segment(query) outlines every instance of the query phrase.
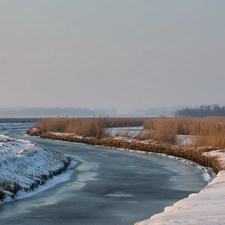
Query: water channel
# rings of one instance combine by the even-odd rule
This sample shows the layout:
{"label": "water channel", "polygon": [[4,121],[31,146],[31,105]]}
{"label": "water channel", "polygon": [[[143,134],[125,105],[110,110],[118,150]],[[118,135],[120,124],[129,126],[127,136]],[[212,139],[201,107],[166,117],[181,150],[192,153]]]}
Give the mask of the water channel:
{"label": "water channel", "polygon": [[9,225],[72,225],[131,225],[138,221],[147,219],[156,213],[163,211],[164,207],[171,205],[180,199],[187,197],[190,193],[199,192],[207,183],[203,178],[202,172],[196,168],[166,157],[154,156],[108,148],[58,141],[48,140],[35,137],[26,136],[24,129],[4,132],[10,136],[28,138],[53,150],[58,151],[70,157],[77,162],[76,166],[70,168],[71,172],[70,179],[44,191],[36,194],[28,198],[21,199],[14,202],[6,203],[0,205],[0,224]]}

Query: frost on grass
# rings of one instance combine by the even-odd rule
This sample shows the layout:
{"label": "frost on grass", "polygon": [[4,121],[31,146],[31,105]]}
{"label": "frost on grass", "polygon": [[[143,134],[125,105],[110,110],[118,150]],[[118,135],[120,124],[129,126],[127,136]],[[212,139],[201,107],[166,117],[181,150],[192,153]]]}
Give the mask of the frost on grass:
{"label": "frost on grass", "polygon": [[45,180],[52,178],[53,176],[61,173],[66,170],[70,162],[69,158],[57,152],[48,150],[48,149],[43,147],[24,139],[13,139],[4,135],[0,135],[0,204],[4,201],[10,201],[17,198],[17,195],[21,192],[30,192],[37,187],[45,182]]}

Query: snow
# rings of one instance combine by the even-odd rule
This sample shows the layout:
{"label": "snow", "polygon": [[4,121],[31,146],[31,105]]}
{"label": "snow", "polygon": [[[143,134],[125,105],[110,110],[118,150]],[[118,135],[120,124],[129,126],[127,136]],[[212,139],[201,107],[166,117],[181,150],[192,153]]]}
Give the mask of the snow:
{"label": "snow", "polygon": [[[224,212],[225,202],[225,170],[221,170],[217,175],[205,188],[198,193],[192,194],[187,198],[181,200],[177,202],[172,206],[169,206],[164,209],[164,212],[157,214],[153,216],[149,219],[139,222],[135,223],[135,225],[173,225],[177,224],[184,225],[197,225],[210,225],[215,224],[219,225],[225,224],[225,216]],[[225,168],[225,152],[222,150],[213,150],[213,151],[202,153],[209,157],[214,157],[216,156],[221,165]],[[209,176],[211,171],[208,171]]]}
{"label": "snow", "polygon": [[[119,135],[119,136],[121,135],[125,136],[124,135],[131,137],[137,135],[141,131],[143,132],[144,131],[143,126],[138,126],[136,127],[116,127],[106,128],[106,130],[109,134],[111,137]],[[146,131],[148,131],[147,129]]]}
{"label": "snow", "polygon": [[202,154],[209,157],[216,157],[220,164],[224,169],[225,167],[225,152],[222,150],[213,150],[215,151],[206,152]]}
{"label": "snow", "polygon": [[[177,202],[172,206],[165,207],[164,212],[154,215],[149,219],[135,223],[135,225],[178,225],[176,224],[185,225],[210,225],[214,224],[219,225],[225,224],[225,210],[224,212],[225,204],[225,150],[213,150],[202,153],[202,154],[208,157],[216,157],[218,161],[224,170],[221,171],[216,175],[211,168],[204,167],[198,164],[188,160],[172,156],[168,156],[164,154],[156,154],[163,157],[168,157],[177,160],[179,160],[192,166],[197,167],[202,170],[204,174],[204,178],[209,182],[207,186],[202,190],[198,193],[190,194],[188,198],[183,199]],[[177,135],[177,141],[176,139],[178,145],[187,145],[191,144],[196,137],[194,136],[181,135]],[[117,136],[116,139],[127,141],[135,141],[134,139],[127,137],[123,137]],[[153,144],[152,140],[146,140],[141,143],[149,144]],[[156,153],[147,153],[150,154],[154,154]]]}
{"label": "snow", "polygon": [[[149,219],[135,223],[135,225],[173,225],[177,224],[184,225],[197,225],[210,225],[215,224],[219,225],[225,224],[225,216],[224,212],[225,202],[225,170],[220,171],[213,180],[213,175],[209,168],[205,168],[207,171],[208,177],[208,181],[212,180],[205,188],[198,193],[192,193],[189,197],[176,202],[173,206],[169,206],[164,209],[164,212],[154,215]],[[213,150],[212,151],[201,153],[208,157],[216,157],[221,166],[225,169],[225,150]],[[190,144],[193,140],[194,136],[183,136],[181,135],[177,137],[178,144]],[[187,163],[187,160],[182,159],[183,162]],[[193,163],[191,161],[191,166]]]}
{"label": "snow", "polygon": [[196,136],[188,135],[177,135],[176,138],[176,144],[183,145],[189,145],[193,143],[193,142],[196,138]]}
{"label": "snow", "polygon": [[189,195],[189,197],[184,199],[177,202],[172,206],[169,206],[165,208],[163,213],[156,214],[149,219],[144,221],[135,223],[135,225],[170,225],[185,224],[192,225],[190,224],[197,225],[195,224],[202,225],[210,225],[215,224],[220,225],[224,224],[225,218],[224,210],[225,204],[225,188],[224,190],[225,182],[225,169],[224,171],[219,172],[216,178],[210,183],[202,190],[198,193]]}
{"label": "snow", "polygon": [[[221,171],[216,175],[211,168],[204,167],[198,164],[188,160],[172,156],[168,156],[164,154],[157,154],[163,157],[167,157],[171,158],[175,160],[179,160],[183,162],[192,166],[197,167],[203,171],[204,177],[210,183],[202,190],[198,193],[192,193],[189,197],[176,202],[173,206],[169,206],[164,209],[164,212],[157,214],[153,216],[149,219],[139,222],[135,223],[135,225],[173,225],[177,224],[184,225],[197,225],[195,224],[201,225],[224,224],[225,218],[224,210],[225,204],[225,170]],[[212,150],[212,151],[201,153],[209,157],[214,157],[216,156],[221,166],[225,169],[225,152],[221,150]],[[177,144],[182,145],[187,145],[193,143],[194,136],[190,136],[178,135],[177,138]],[[139,142],[146,144],[155,144],[152,140],[139,141],[134,139],[128,136],[118,136],[114,139],[122,140],[130,142],[134,141]],[[112,196],[117,197],[129,197],[127,196],[123,196],[123,193],[117,193]],[[64,134],[57,133],[59,136]],[[115,134],[116,128],[113,131]],[[150,154],[155,154],[157,153],[147,153]]]}
{"label": "snow", "polygon": [[[4,135],[0,135],[0,202],[11,201],[15,199],[22,198],[42,184],[47,180],[51,178],[65,170],[67,166],[70,162],[69,158],[57,152],[48,150],[47,148],[43,147],[24,139],[14,139]],[[66,178],[58,177],[58,179],[54,178],[49,184],[51,186],[65,179]]]}
{"label": "snow", "polygon": [[[216,157],[218,161],[224,170],[220,171],[215,178],[209,168],[201,167],[209,171],[204,175],[208,175],[208,181],[212,180],[205,188],[198,193],[192,193],[189,197],[176,202],[173,206],[169,206],[165,208],[163,212],[158,214],[154,215],[149,219],[135,223],[135,225],[173,225],[177,224],[184,225],[188,224],[189,225],[210,225],[215,224],[219,225],[225,224],[225,215],[224,213],[225,201],[225,151],[224,150],[210,150],[212,151],[201,153],[208,157]],[[177,143],[182,145],[191,144],[195,137],[191,136],[187,136],[179,135],[177,138]],[[187,163],[188,160],[182,159],[183,162]],[[175,158],[177,157],[170,156],[169,157]],[[190,163],[192,166],[193,162]]]}
{"label": "snow", "polygon": [[70,179],[70,177],[73,172],[74,168],[77,164],[75,161],[71,161],[70,165],[68,166],[67,171],[59,175],[53,177],[49,180],[48,180],[43,184],[37,188],[30,192],[24,192],[20,191],[18,194],[17,199],[21,199],[29,197],[41,192],[48,189],[53,187],[60,183],[65,182]]}
{"label": "snow", "polygon": [[74,137],[79,139],[83,139],[85,137],[78,135],[77,135],[74,133],[69,133],[55,132],[49,132],[57,136],[61,137],[65,136],[66,137]]}
{"label": "snow", "polygon": [[[12,192],[4,190],[5,197],[4,201],[11,201],[15,199],[27,197],[55,185],[60,182],[66,181],[70,177],[71,169],[59,176],[55,176],[37,188],[33,190],[29,187],[35,182],[37,183],[41,181],[41,174],[50,175],[52,171],[56,170],[62,166],[62,160],[67,160],[67,158],[59,153],[51,151],[43,147],[24,139],[14,139],[0,134],[0,192],[2,191],[1,183],[8,182],[11,186],[14,182],[18,182],[22,189],[15,195]],[[192,193],[189,197],[176,202],[173,206],[169,206],[164,209],[164,212],[154,215],[149,219],[135,223],[135,225],[173,225],[178,224],[182,225],[186,224],[201,225],[224,224],[225,218],[224,210],[225,204],[225,170],[221,171],[215,176],[210,168],[201,167],[201,166],[188,160],[162,154],[160,155],[163,157],[170,157],[176,160],[180,160],[191,165],[203,170],[207,180],[211,182],[202,190],[198,193]],[[203,154],[209,157],[216,156],[221,165],[225,168],[225,152],[222,150],[214,150],[209,152],[204,152]],[[181,144],[190,144],[194,138],[190,136],[188,137],[179,136],[176,140]],[[22,126],[7,126],[0,123],[0,131],[4,125],[6,129],[16,128],[21,129]],[[115,193],[113,197],[129,197],[123,195],[123,193]],[[76,163],[74,161],[69,167],[74,167]],[[143,143],[150,143],[153,141],[149,140],[147,141],[143,141]],[[58,133],[54,133],[60,136],[66,134]],[[127,139],[123,137],[115,137],[118,139]],[[76,136],[82,139],[82,136]],[[75,134],[69,134],[75,136]]]}
{"label": "snow", "polygon": [[19,129],[29,129],[29,128],[34,126],[36,124],[32,122],[15,122],[17,123],[13,122],[1,122],[0,125],[0,131],[3,130]]}

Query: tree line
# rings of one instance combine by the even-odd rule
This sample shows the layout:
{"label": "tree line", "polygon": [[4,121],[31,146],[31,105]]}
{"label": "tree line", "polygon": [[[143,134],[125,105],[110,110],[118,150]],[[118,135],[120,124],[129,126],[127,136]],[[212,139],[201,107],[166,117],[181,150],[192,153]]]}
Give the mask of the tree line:
{"label": "tree line", "polygon": [[178,110],[175,111],[175,116],[178,117],[195,117],[195,118],[211,116],[225,116],[225,106],[220,106],[216,104],[214,105],[202,105],[198,107],[190,108],[186,108]]}

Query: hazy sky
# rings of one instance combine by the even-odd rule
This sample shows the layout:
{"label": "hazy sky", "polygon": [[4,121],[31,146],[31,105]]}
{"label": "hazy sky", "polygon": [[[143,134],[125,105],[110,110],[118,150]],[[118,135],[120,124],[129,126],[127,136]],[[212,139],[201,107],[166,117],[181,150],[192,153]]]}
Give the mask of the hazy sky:
{"label": "hazy sky", "polygon": [[111,108],[115,107],[122,110],[163,106],[194,105],[218,103],[225,106],[225,0],[99,0],[0,0],[0,107],[50,107],[57,106],[66,107]]}

